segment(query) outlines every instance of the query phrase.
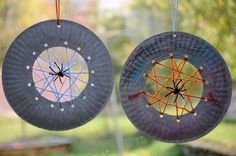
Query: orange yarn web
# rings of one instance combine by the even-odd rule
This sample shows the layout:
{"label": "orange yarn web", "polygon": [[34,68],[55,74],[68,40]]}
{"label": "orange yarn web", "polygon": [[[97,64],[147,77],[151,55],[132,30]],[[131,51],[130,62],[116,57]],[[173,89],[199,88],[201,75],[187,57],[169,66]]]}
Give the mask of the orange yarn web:
{"label": "orange yarn web", "polygon": [[187,55],[182,59],[178,59],[174,58],[172,54],[170,54],[170,58],[160,62],[152,60],[153,67],[150,72],[144,75],[146,78],[146,89],[142,90],[135,94],[129,96],[130,101],[135,98],[141,94],[143,94],[148,98],[148,102],[147,107],[152,106],[156,108],[160,113],[160,117],[162,118],[164,114],[176,115],[177,121],[180,122],[180,116],[187,113],[191,113],[195,116],[198,113],[193,109],[196,107],[200,100],[216,102],[215,98],[202,97],[203,87],[204,83],[208,83],[206,80],[202,79],[201,74],[203,67],[197,69],[191,64],[187,61],[188,57]]}

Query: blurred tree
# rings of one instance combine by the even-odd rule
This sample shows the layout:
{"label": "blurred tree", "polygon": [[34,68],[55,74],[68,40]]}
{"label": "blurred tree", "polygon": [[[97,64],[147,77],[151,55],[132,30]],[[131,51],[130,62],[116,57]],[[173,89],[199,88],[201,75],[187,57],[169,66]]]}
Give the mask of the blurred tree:
{"label": "blurred tree", "polygon": [[3,61],[4,57],[7,50],[11,43],[19,33],[28,27],[40,21],[48,19],[48,17],[54,18],[55,16],[54,9],[53,11],[51,10],[55,8],[49,6],[55,4],[48,1],[26,0],[22,1],[14,0],[8,1],[10,0],[1,0],[0,3],[0,28],[1,32],[0,39],[0,62],[4,62]]}
{"label": "blurred tree", "polygon": [[[70,2],[61,0],[62,16],[76,21],[87,26],[92,29],[107,42],[108,47],[110,50],[115,68],[116,76],[116,88],[121,70],[128,56],[135,47],[138,44],[145,39],[156,34],[167,31],[171,31],[171,8],[170,1],[144,0],[135,0],[131,1],[130,5],[124,5],[121,10],[116,11],[110,10],[99,10],[98,6],[100,0],[90,0],[86,1],[86,6],[89,2],[89,8],[84,7],[85,5],[84,1],[80,0],[71,0]],[[217,0],[213,1],[209,0],[196,1],[184,0],[180,0],[179,17],[177,21],[177,30],[195,34],[205,39],[215,46],[222,54],[229,66],[233,78],[236,79],[236,53],[233,52],[236,47],[236,32],[235,28],[236,22],[236,0]],[[14,0],[0,0],[0,27],[1,31],[0,42],[0,61],[2,62],[6,51],[10,44],[18,34],[29,26],[43,20],[55,18],[55,12],[54,1],[42,0],[43,1],[31,0],[26,0],[22,1]],[[128,12],[123,11],[127,8]]]}
{"label": "blurred tree", "polygon": [[[16,37],[18,35],[25,29],[34,24],[42,21],[51,19],[55,19],[56,16],[55,11],[55,1],[53,0],[47,1],[49,0],[40,0],[42,1],[34,0],[25,0],[21,1],[17,0],[0,0],[0,28],[1,32],[0,41],[0,57],[1,67],[6,52],[8,48],[13,41]],[[65,1],[61,1],[61,12],[63,12],[68,5]]]}
{"label": "blurred tree", "polygon": [[172,27],[169,23],[170,11],[168,11],[169,7],[169,5],[168,1],[167,1],[160,3],[160,1],[154,0],[145,0],[147,1],[139,0],[134,0],[129,6],[130,10],[130,14],[128,22],[130,35],[132,35],[133,40],[135,44],[137,44],[150,37],[161,32],[169,30]]}
{"label": "blurred tree", "polygon": [[222,55],[226,61],[228,65],[231,72],[231,75],[234,80],[236,79],[236,54],[234,50],[236,47],[236,0],[217,0],[213,1],[207,0],[198,1],[182,0],[180,5],[180,9],[181,17],[179,20],[179,27],[181,31],[185,31],[190,32],[199,36],[203,38],[209,42],[216,47],[216,48]]}
{"label": "blurred tree", "polygon": [[[191,33],[201,37],[211,43],[222,55],[226,61],[228,65],[233,79],[236,80],[236,52],[233,51],[236,47],[236,0],[217,0],[213,1],[209,0],[194,1],[186,0],[179,0],[179,16],[177,20],[177,31],[182,31]],[[138,28],[141,30],[135,33],[143,33],[142,29],[149,29],[145,31],[148,32],[146,36],[150,35],[154,35],[160,31],[171,31],[171,8],[170,1],[144,0],[134,0],[130,7],[132,11],[133,10],[139,12],[139,14],[143,14],[147,18],[152,15],[155,15],[156,20],[161,19],[167,19],[161,22],[168,23],[161,29],[157,27],[151,28],[150,29],[150,25],[153,25],[153,22],[150,23],[146,22],[146,28]],[[138,25],[134,24],[135,28]],[[136,17],[136,18],[140,19],[140,17]],[[162,16],[162,18],[159,17]]]}
{"label": "blurred tree", "polygon": [[114,67],[115,75],[115,82],[116,92],[118,92],[118,84],[122,67],[129,54],[132,50],[132,46],[131,39],[126,33],[127,24],[127,20],[124,14],[118,12],[114,12],[105,10],[99,10],[98,7],[99,0],[93,0],[93,6],[90,12],[91,18],[91,23],[92,27],[97,34],[98,32],[98,34],[107,45],[111,55]]}

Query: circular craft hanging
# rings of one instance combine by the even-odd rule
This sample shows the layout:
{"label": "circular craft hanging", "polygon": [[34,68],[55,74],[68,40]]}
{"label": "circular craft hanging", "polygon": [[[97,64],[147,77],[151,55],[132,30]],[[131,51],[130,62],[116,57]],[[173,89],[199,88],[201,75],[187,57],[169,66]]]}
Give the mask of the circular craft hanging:
{"label": "circular craft hanging", "polygon": [[155,139],[168,142],[184,142],[196,139],[203,136],[212,130],[223,118],[229,106],[231,97],[231,78],[226,64],[215,48],[202,39],[191,34],[180,32],[167,32],[152,37],[140,44],[132,53],[128,59],[123,69],[120,82],[120,90],[122,106],[126,114],[132,123],[140,130]]}
{"label": "circular craft hanging", "polygon": [[65,130],[77,127],[82,125],[94,118],[105,106],[111,94],[113,86],[113,70],[111,60],[108,51],[102,41],[92,32],[82,25],[70,21],[60,20],[60,25],[56,25],[56,19],[39,23],[27,29],[17,37],[8,50],[3,65],[3,86],[6,97],[14,111],[24,120],[38,127],[50,130]]}

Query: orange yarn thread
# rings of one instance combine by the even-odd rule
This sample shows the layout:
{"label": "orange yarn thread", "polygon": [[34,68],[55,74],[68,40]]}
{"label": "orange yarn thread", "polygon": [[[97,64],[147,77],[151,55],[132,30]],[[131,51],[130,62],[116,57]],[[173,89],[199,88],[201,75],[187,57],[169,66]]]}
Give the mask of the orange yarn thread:
{"label": "orange yarn thread", "polygon": [[60,23],[60,0],[55,0],[56,8],[56,12],[57,24],[59,27]]}
{"label": "orange yarn thread", "polygon": [[[206,80],[202,79],[201,78],[200,74],[203,70],[202,66],[191,74],[189,74],[183,71],[184,68],[187,61],[187,57],[184,57],[178,64],[176,59],[172,56],[170,56],[171,65],[169,66],[168,66],[157,61],[152,61],[153,68],[153,73],[144,74],[144,76],[148,79],[149,79],[155,83],[155,91],[154,95],[151,94],[146,91],[142,90],[135,94],[129,96],[128,98],[131,100],[137,97],[141,94],[143,94],[148,97],[148,105],[151,106],[155,104],[157,104],[157,110],[160,112],[161,116],[165,114],[168,106],[175,107],[177,120],[179,120],[180,116],[184,114],[184,112],[190,113],[196,115],[196,113],[193,106],[193,102],[192,99],[198,99],[206,101],[211,101],[215,103],[218,101],[210,96],[210,98],[193,95],[193,92],[195,88],[198,83],[206,83]],[[181,81],[182,83],[179,88],[181,88],[185,91],[182,94],[182,96],[187,99],[184,102],[182,107],[178,105],[178,100],[173,103],[173,101],[171,104],[170,100],[171,96],[175,96],[171,90],[166,96],[162,97],[161,96],[160,94],[163,90],[168,88],[167,85],[169,81],[173,81],[173,83],[178,82],[176,81]],[[160,66],[166,69],[171,70],[171,72],[170,76],[164,76],[158,75],[158,70],[157,72],[156,66]],[[186,92],[186,88],[185,86],[188,82],[192,83],[191,87]],[[163,83],[159,82],[158,79],[165,79],[167,80]],[[182,78],[181,75],[185,75],[185,78]],[[191,109],[186,108],[189,105]],[[161,105],[164,105],[164,108],[161,107]]]}

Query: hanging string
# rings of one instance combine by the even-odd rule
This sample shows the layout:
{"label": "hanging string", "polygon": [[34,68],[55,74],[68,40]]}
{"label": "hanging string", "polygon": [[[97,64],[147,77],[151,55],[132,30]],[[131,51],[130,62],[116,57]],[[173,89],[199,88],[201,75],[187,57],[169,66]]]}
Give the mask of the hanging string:
{"label": "hanging string", "polygon": [[178,15],[179,0],[176,0],[176,2],[175,4],[174,2],[175,0],[171,0],[171,6],[172,12],[171,10],[172,14],[172,29],[174,33],[176,30],[176,22]]}
{"label": "hanging string", "polygon": [[57,26],[60,26],[60,0],[55,0],[56,2],[55,1],[56,7],[56,14],[57,22]]}

